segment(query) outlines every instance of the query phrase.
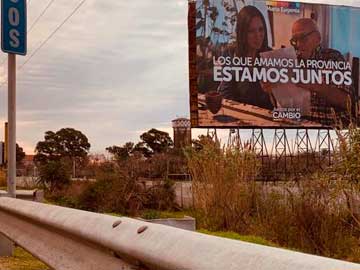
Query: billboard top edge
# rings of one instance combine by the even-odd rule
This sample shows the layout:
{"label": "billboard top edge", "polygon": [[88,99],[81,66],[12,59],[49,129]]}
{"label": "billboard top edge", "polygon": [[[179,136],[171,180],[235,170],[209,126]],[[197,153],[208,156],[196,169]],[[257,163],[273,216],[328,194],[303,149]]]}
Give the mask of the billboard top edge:
{"label": "billboard top edge", "polygon": [[[360,1],[358,0],[343,0],[339,1],[335,0],[302,0],[298,1],[294,0],[275,0],[273,1],[288,2],[296,2],[310,4],[318,4],[329,5],[338,6],[355,7],[360,8]],[[261,1],[265,1],[266,0],[259,0]]]}
{"label": "billboard top edge", "polygon": [[[315,4],[330,5],[342,7],[341,6],[347,7],[351,7],[360,8],[360,0],[340,0],[342,1],[334,0],[299,0],[301,1],[293,0],[272,0],[270,1],[287,2],[293,2],[311,4]],[[198,1],[196,0],[188,0],[189,3]],[[258,1],[268,1],[266,0],[255,0]]]}

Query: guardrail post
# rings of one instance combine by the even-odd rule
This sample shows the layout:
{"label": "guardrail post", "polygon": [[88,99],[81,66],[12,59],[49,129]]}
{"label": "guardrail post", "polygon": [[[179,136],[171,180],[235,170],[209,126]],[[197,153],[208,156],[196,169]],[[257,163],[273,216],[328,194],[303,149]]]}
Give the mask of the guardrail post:
{"label": "guardrail post", "polygon": [[0,257],[13,256],[14,247],[14,243],[6,237],[1,234],[0,235]]}

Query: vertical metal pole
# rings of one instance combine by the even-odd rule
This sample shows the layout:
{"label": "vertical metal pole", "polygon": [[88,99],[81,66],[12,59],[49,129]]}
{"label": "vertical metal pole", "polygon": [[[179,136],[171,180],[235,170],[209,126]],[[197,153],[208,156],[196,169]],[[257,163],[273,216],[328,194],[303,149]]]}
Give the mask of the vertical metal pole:
{"label": "vertical metal pole", "polygon": [[8,123],[9,127],[8,132],[9,143],[8,150],[8,170],[7,189],[9,196],[16,198],[16,54],[8,54]]}
{"label": "vertical metal pole", "polygon": [[[206,38],[207,24],[207,17],[208,5],[205,1],[204,6],[204,42]],[[204,56],[204,59],[206,59],[205,57],[205,53],[203,56]],[[206,52],[206,50],[203,51]]]}
{"label": "vertical metal pole", "polygon": [[327,130],[328,142],[328,166],[331,166],[332,162],[331,155],[331,151],[334,150],[334,146],[333,148],[332,143],[330,131],[331,130]]}
{"label": "vertical metal pole", "polygon": [[309,145],[310,139],[308,133],[308,129],[305,129],[306,142],[305,147],[306,145],[305,149],[306,153],[306,167],[308,171],[309,169],[309,164],[310,166],[309,159]]}
{"label": "vertical metal pole", "polygon": [[288,143],[286,134],[286,130],[284,129],[282,130],[283,134],[284,146],[283,145],[284,149],[284,167],[285,179],[287,176],[287,158],[289,154],[289,149],[287,149],[287,145]]}
{"label": "vertical metal pole", "polygon": [[5,164],[8,164],[8,122],[5,122],[4,128],[5,132],[4,137],[5,142],[4,143],[4,160]]}

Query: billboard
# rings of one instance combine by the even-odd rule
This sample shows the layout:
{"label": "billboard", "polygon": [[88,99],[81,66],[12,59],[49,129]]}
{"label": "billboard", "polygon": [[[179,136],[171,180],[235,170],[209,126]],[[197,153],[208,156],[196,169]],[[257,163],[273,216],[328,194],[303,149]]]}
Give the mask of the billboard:
{"label": "billboard", "polygon": [[359,78],[360,32],[357,27],[360,23],[360,8],[295,2],[252,0],[189,0],[189,15],[188,19],[189,33],[190,102],[192,127],[283,128],[322,128],[345,127],[352,123],[359,123]]}

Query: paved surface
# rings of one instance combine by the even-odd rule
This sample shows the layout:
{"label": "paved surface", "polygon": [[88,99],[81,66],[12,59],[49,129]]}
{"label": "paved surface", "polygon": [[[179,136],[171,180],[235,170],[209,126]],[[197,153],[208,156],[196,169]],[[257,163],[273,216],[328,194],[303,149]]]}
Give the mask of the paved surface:
{"label": "paved surface", "polygon": [[[8,268],[4,265],[5,263],[0,261],[0,270],[9,270],[9,268]],[[1,261],[1,256],[0,259]]]}

